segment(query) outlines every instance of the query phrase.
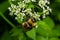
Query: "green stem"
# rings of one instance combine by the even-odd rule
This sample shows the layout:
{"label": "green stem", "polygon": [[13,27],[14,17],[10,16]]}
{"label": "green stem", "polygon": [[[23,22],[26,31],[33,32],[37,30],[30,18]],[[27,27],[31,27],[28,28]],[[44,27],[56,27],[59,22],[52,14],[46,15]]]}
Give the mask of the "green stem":
{"label": "green stem", "polygon": [[35,8],[36,6],[39,10],[41,8],[35,5]]}
{"label": "green stem", "polygon": [[0,12],[0,16],[9,24],[14,28],[15,28],[15,25],[8,20],[3,14],[3,13]]}

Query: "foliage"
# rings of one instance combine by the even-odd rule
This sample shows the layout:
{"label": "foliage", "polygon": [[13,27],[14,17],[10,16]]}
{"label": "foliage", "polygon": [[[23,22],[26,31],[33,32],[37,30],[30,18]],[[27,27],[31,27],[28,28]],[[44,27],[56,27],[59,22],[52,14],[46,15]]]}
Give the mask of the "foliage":
{"label": "foliage", "polygon": [[[18,22],[17,23],[14,17],[9,16],[9,11],[7,11],[9,6],[10,6],[11,3],[13,3],[17,5],[16,3],[19,1],[22,1],[22,0],[15,0],[15,2],[13,2],[14,0],[12,1],[11,0],[5,0],[5,1],[3,1],[2,3],[0,3],[0,25],[2,25],[2,26],[0,26],[0,27],[2,27],[2,30],[1,31],[2,34],[0,34],[0,35],[3,35],[0,37],[0,40],[60,40],[60,9],[59,8],[60,8],[59,4],[60,5],[60,0],[50,0],[51,3],[50,3],[50,5],[49,5],[52,10],[52,12],[45,18],[43,20],[40,21],[37,21],[37,25],[38,27],[37,28],[33,28],[32,29],[26,32],[22,29],[21,24],[18,23],[22,23],[19,18],[19,20],[17,20]],[[26,5],[31,5],[29,6],[29,9],[31,6],[33,9],[35,6],[32,5],[31,3]],[[39,11],[39,9],[34,9]],[[2,25],[2,21],[4,25]],[[39,0],[36,0],[38,2]],[[39,13],[41,13],[40,11]],[[6,21],[4,22],[4,21]],[[2,30],[4,30],[2,31]],[[7,11],[7,12],[6,12]],[[14,20],[13,19],[14,19]]]}

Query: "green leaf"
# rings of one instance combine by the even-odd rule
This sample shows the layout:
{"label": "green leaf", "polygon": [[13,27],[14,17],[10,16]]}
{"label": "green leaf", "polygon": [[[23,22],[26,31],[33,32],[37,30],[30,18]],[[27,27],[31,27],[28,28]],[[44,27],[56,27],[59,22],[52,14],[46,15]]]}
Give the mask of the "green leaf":
{"label": "green leaf", "polygon": [[49,39],[52,40],[59,40],[57,37],[53,38],[55,37]]}
{"label": "green leaf", "polygon": [[31,3],[30,2],[27,6],[27,8],[34,8],[34,5]]}
{"label": "green leaf", "polygon": [[17,28],[14,28],[9,32],[12,33],[11,36],[17,36],[21,34],[23,34],[22,29],[20,29],[16,27]]}
{"label": "green leaf", "polygon": [[44,40],[46,39],[40,36],[37,36],[37,40]]}
{"label": "green leaf", "polygon": [[0,11],[4,13],[8,8],[10,5],[8,2],[9,1],[6,1],[0,4]]}
{"label": "green leaf", "polygon": [[[56,29],[52,29],[52,31],[49,25],[48,25],[43,21],[39,21],[37,22],[38,26],[38,27],[36,31],[37,31],[37,33],[43,36],[47,36],[48,34],[49,37],[60,36],[60,31]],[[59,29],[60,29],[60,28],[59,27]]]}
{"label": "green leaf", "polygon": [[17,22],[21,24],[22,22],[22,20],[21,19],[17,19]]}
{"label": "green leaf", "polygon": [[[42,37],[44,36],[37,35],[37,39],[35,40],[47,40],[47,37]],[[48,40],[49,40],[49,39],[48,38]]]}
{"label": "green leaf", "polygon": [[10,36],[18,36],[20,32],[20,30],[16,28],[13,28],[11,31],[12,35]]}
{"label": "green leaf", "polygon": [[48,26],[50,25],[48,25],[43,21],[38,21],[37,24],[38,27],[36,31],[38,32],[36,33],[43,35],[43,36],[47,36],[51,31],[51,28]]}
{"label": "green leaf", "polygon": [[54,29],[51,31],[50,36],[60,36],[60,25],[56,25]]}
{"label": "green leaf", "polygon": [[26,31],[27,36],[33,39],[34,40],[35,40],[36,36],[36,33],[34,27],[33,29],[27,32]]}
{"label": "green leaf", "polygon": [[22,34],[20,34],[18,38],[18,40],[26,40],[26,37]]}
{"label": "green leaf", "polygon": [[23,32],[22,33],[22,29],[17,28],[13,28],[11,31],[11,33],[12,35],[10,36],[15,37],[15,35],[17,39],[20,40],[26,40],[26,38]]}
{"label": "green leaf", "polygon": [[55,26],[55,25],[53,21],[50,17],[48,17],[43,20],[51,29]]}

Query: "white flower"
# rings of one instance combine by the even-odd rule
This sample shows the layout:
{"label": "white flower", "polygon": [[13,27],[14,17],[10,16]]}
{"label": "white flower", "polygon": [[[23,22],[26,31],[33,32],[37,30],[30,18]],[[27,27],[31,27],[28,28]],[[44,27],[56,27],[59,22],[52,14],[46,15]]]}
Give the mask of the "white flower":
{"label": "white flower", "polygon": [[46,13],[47,10],[43,10],[43,13]]}
{"label": "white flower", "polygon": [[25,12],[30,13],[31,11],[31,9],[27,9],[22,12]]}
{"label": "white flower", "polygon": [[25,3],[27,3],[31,2],[31,0],[24,0]]}
{"label": "white flower", "polygon": [[11,11],[11,7],[8,7],[9,11]]}
{"label": "white flower", "polygon": [[24,2],[18,2],[18,6],[21,8],[25,8],[25,6],[26,6]]}
{"label": "white flower", "polygon": [[36,0],[31,0],[34,2],[36,2]]}
{"label": "white flower", "polygon": [[11,8],[14,8],[15,5],[13,4],[11,4]]}
{"label": "white flower", "polygon": [[44,14],[43,13],[42,18],[46,18],[46,15]]}
{"label": "white flower", "polygon": [[44,0],[40,0],[39,3],[38,3],[41,8],[45,6],[46,2]]}
{"label": "white flower", "polygon": [[42,9],[47,3],[49,4],[50,3],[46,0],[40,0],[38,4]]}
{"label": "white flower", "polygon": [[12,0],[10,1],[14,1],[16,0]]}
{"label": "white flower", "polygon": [[34,12],[33,17],[38,20],[40,20],[40,17],[39,19],[40,15],[38,13]]}
{"label": "white flower", "polygon": [[14,13],[10,12],[9,15],[13,16],[13,14]]}
{"label": "white flower", "polygon": [[33,16],[33,13],[32,12],[28,13],[32,16]]}
{"label": "white flower", "polygon": [[25,3],[28,3],[32,1],[32,2],[36,2],[36,0],[24,0]]}
{"label": "white flower", "polygon": [[48,9],[51,13],[52,12],[51,7],[50,9],[47,5],[47,11]]}
{"label": "white flower", "polygon": [[16,20],[19,18],[15,17]]}
{"label": "white flower", "polygon": [[49,14],[49,10],[51,12],[52,11],[47,5],[46,8],[47,6],[46,10],[44,7],[43,12],[43,13],[48,14]]}
{"label": "white flower", "polygon": [[48,8],[50,7],[46,5],[51,3],[47,0],[40,0],[38,3],[38,5],[43,9],[42,13],[43,11],[43,17],[44,19],[46,15],[49,15],[49,12],[52,12],[51,8]]}
{"label": "white flower", "polygon": [[36,23],[36,28],[38,28],[38,25]]}

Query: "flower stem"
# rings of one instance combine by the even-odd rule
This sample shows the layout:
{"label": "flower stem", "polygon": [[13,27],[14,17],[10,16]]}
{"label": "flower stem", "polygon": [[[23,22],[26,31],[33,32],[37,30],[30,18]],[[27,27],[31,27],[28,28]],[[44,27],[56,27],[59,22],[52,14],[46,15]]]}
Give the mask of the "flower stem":
{"label": "flower stem", "polygon": [[3,13],[0,12],[0,16],[9,24],[14,28],[15,28],[15,25],[8,20],[3,14]]}

